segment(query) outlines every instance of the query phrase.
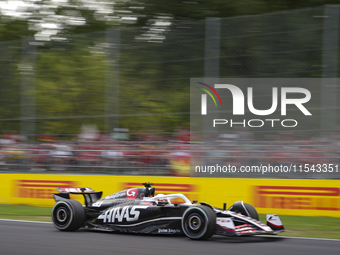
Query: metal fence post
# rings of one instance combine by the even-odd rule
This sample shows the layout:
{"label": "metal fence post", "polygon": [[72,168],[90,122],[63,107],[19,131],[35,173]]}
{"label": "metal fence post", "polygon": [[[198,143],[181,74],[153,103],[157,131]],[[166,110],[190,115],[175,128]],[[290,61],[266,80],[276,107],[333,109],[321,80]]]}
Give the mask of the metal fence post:
{"label": "metal fence post", "polygon": [[35,72],[36,66],[36,46],[32,43],[34,39],[26,37],[22,39],[22,59],[20,67],[21,81],[21,98],[20,107],[21,117],[20,126],[21,124],[20,131],[21,135],[28,138],[30,140],[34,140],[35,136],[35,108],[36,98],[35,100],[36,86]]}
{"label": "metal fence post", "polygon": [[[323,33],[322,70],[322,77],[327,79],[323,79],[322,83],[321,94],[322,92],[321,101],[321,130],[325,135],[327,129],[335,129],[337,126],[337,112],[336,108],[337,104],[336,100],[337,98],[337,88],[338,84],[336,83],[338,64],[338,46],[339,24],[339,9],[340,5],[325,5],[324,14]],[[335,79],[328,79],[333,78]]]}
{"label": "metal fence post", "polygon": [[204,76],[207,77],[217,77],[219,76],[220,46],[220,41],[221,19],[219,18],[214,18],[208,17],[205,21],[205,55],[204,72]]}
{"label": "metal fence post", "polygon": [[[219,77],[220,65],[219,67],[220,57],[220,45],[221,23],[221,19],[213,17],[207,17],[205,20],[205,49],[204,56],[205,54],[204,63],[204,78],[210,78],[214,77],[215,78]],[[211,137],[209,136],[214,133],[215,133],[216,129],[211,129],[211,122],[204,121],[203,126],[204,137],[206,137],[205,141],[209,141]],[[209,115],[214,119],[218,119],[218,112],[210,112]],[[214,83],[209,85],[214,86]]]}
{"label": "metal fence post", "polygon": [[105,131],[109,133],[112,132],[113,128],[119,128],[119,109],[120,105],[119,103],[120,81],[120,50],[121,30],[110,28],[106,30],[106,41],[108,45],[107,60],[106,80],[105,99]]}

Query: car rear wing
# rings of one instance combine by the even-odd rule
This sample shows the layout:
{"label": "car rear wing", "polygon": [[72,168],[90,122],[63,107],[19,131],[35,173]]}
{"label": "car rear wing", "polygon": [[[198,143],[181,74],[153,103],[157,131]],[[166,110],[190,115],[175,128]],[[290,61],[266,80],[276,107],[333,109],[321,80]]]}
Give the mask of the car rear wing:
{"label": "car rear wing", "polygon": [[54,198],[56,202],[62,200],[66,200],[70,199],[70,194],[83,195],[84,197],[84,202],[85,206],[87,206],[95,202],[101,198],[103,192],[101,191],[96,192],[90,188],[86,187],[87,188],[58,188],[56,189],[60,192],[58,193],[53,193]]}

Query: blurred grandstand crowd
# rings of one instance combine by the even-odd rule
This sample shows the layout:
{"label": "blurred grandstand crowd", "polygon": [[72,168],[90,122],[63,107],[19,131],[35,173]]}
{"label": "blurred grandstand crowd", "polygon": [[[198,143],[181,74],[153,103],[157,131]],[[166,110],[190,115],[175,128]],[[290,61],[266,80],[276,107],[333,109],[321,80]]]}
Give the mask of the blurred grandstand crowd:
{"label": "blurred grandstand crowd", "polygon": [[27,142],[27,138],[17,134],[11,133],[4,134],[0,138],[0,171],[21,172],[61,171],[65,172],[92,173],[132,174],[171,175],[186,175],[189,173],[181,173],[175,169],[176,164],[181,168],[186,163],[181,163],[177,160],[188,159],[190,155],[189,140],[189,133],[185,127],[174,135],[165,135],[139,134],[131,141],[125,133],[105,134],[101,134],[98,132],[89,132],[74,136],[70,140],[70,137],[62,137],[54,135],[37,135],[34,142]]}
{"label": "blurred grandstand crowd", "polygon": [[[190,133],[188,128],[179,128],[177,132],[170,134],[139,134],[133,139],[118,139],[112,135],[95,133],[81,134],[68,139],[61,139],[54,135],[39,135],[34,142],[28,142],[20,135],[7,133],[0,137],[0,172],[40,172],[99,173],[105,173],[125,175],[141,175],[190,176],[190,158],[192,165],[226,165],[230,164],[238,167],[247,165],[252,166],[263,164],[279,165],[302,164],[340,164],[340,141],[338,136],[334,135],[328,139],[310,138],[292,133],[280,133],[273,135],[273,139],[257,141],[251,132],[236,132],[232,134],[221,134],[215,135],[205,143],[190,143]],[[228,177],[263,177],[280,178],[328,178],[339,179],[340,173],[335,171],[331,173],[309,172],[279,173],[264,175],[260,173],[228,173]],[[217,173],[213,176],[227,177],[224,173]]]}

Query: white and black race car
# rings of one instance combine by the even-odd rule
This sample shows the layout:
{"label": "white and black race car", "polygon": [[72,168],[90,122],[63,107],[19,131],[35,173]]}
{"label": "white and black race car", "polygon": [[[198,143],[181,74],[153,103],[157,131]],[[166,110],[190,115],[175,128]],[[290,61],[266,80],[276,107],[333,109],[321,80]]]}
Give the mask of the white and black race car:
{"label": "white and black race car", "polygon": [[[52,220],[54,225],[58,230],[65,231],[74,231],[82,227],[88,229],[118,232],[161,234],[176,235],[181,234],[193,239],[209,239],[213,234],[228,236],[258,235],[261,234],[277,234],[284,231],[284,227],[278,215],[267,215],[267,225],[259,221],[258,214],[254,207],[241,201],[235,202],[227,211],[224,203],[224,209],[213,207],[206,203],[197,204],[197,200],[192,202],[182,194],[175,194],[167,195],[159,194],[155,196],[155,188],[151,187],[152,183],[143,183],[144,187],[127,189],[102,198],[102,192],[96,192],[89,188],[58,188],[59,193],[53,195],[56,202],[52,210]],[[84,196],[85,201],[84,205],[75,200],[70,199],[70,194],[80,194]]]}

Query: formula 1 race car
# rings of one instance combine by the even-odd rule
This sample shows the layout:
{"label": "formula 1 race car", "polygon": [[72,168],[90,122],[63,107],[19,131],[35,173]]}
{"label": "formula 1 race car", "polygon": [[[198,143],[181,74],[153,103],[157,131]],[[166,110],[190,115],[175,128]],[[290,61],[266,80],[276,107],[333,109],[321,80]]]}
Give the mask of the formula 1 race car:
{"label": "formula 1 race car", "polygon": [[[96,192],[89,188],[58,188],[59,194],[53,194],[56,203],[52,210],[52,220],[54,225],[58,230],[65,231],[74,231],[82,227],[89,229],[116,232],[143,233],[156,234],[166,234],[170,235],[179,234],[183,234],[192,239],[208,239],[214,234],[228,236],[259,235],[260,234],[277,234],[284,231],[284,227],[278,215],[267,215],[267,226],[259,221],[258,215],[254,207],[241,201],[235,202],[227,211],[225,203],[223,209],[213,207],[206,203],[196,204],[197,200],[192,202],[182,194],[175,194],[167,195],[159,194],[155,196],[155,188],[151,187],[152,183],[143,183],[144,187],[127,189],[102,198],[102,192]],[[70,199],[70,194],[80,194],[84,196],[85,201],[84,205],[75,200]]]}

